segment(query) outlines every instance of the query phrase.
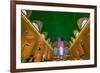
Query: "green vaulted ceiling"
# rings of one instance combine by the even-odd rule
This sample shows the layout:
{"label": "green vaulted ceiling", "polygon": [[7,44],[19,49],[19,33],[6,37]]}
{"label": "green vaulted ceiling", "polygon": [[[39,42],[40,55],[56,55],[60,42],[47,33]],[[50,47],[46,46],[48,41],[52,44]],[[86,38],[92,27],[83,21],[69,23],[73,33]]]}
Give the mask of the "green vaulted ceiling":
{"label": "green vaulted ceiling", "polygon": [[32,14],[29,19],[31,20],[29,21],[38,20],[42,21],[43,25],[42,31],[40,32],[47,32],[48,33],[48,37],[52,39],[51,40],[52,42],[56,41],[58,37],[62,37],[64,40],[69,41],[70,39],[73,35],[73,30],[77,29],[78,30],[79,30],[77,24],[77,20],[82,17],[88,17],[91,15],[88,13],[82,13],[68,12],[62,12],[48,11],[32,11]]}

